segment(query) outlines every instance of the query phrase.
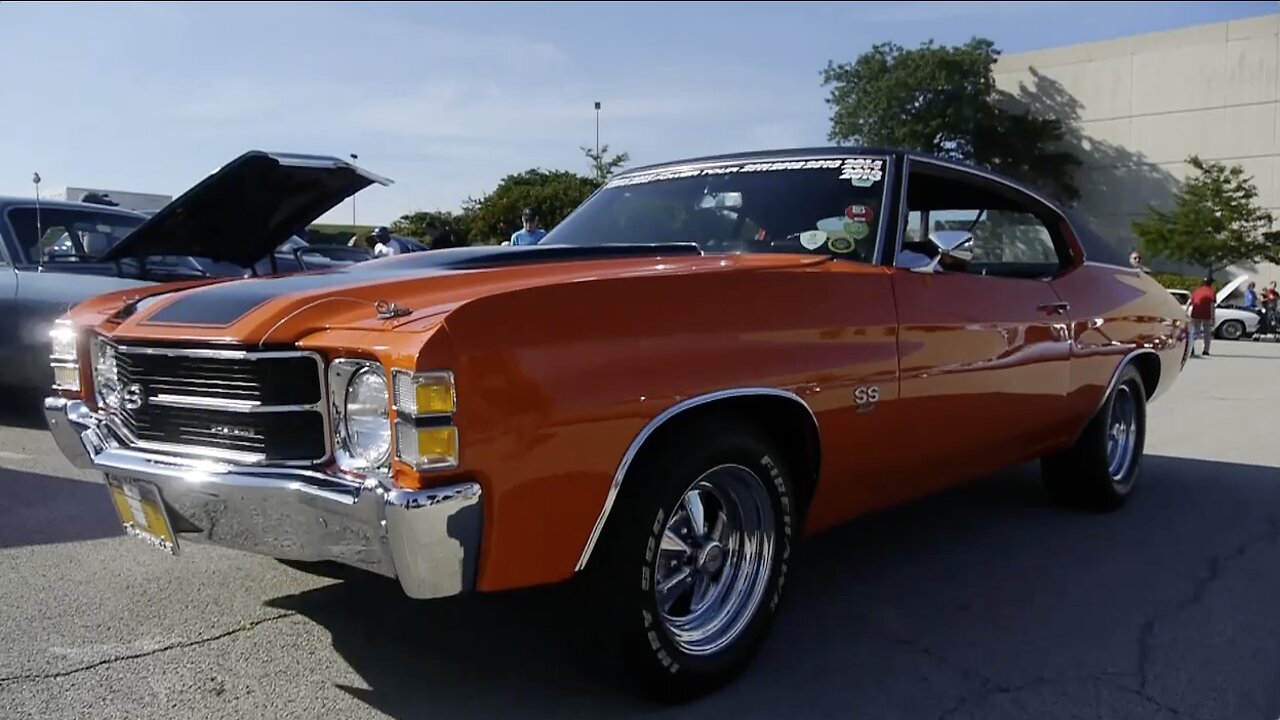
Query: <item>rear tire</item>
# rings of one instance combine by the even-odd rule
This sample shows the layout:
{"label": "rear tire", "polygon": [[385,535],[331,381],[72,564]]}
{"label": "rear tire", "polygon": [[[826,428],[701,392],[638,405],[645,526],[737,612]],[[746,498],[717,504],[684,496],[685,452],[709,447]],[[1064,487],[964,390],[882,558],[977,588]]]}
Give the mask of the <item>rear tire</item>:
{"label": "rear tire", "polygon": [[1122,370],[1119,380],[1077,441],[1067,450],[1041,459],[1043,481],[1051,497],[1056,501],[1070,507],[1099,512],[1113,511],[1123,506],[1131,495],[1141,472],[1147,422],[1145,386],[1137,369],[1130,365]]}
{"label": "rear tire", "polygon": [[663,702],[683,702],[714,692],[744,673],[759,651],[781,603],[798,519],[792,474],[782,454],[755,426],[733,416],[699,421],[696,432],[671,433],[657,446],[640,454],[627,477],[588,571],[610,649],[619,656],[624,674],[643,693]]}

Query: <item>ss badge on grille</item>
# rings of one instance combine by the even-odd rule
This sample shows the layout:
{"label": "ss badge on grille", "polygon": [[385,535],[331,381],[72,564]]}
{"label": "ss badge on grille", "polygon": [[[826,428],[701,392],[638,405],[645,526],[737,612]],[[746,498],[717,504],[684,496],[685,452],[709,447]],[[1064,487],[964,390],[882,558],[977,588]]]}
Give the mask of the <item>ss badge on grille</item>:
{"label": "ss badge on grille", "polygon": [[253,428],[237,426],[215,425],[210,428],[210,432],[216,435],[227,437],[243,437],[250,438],[254,436]]}
{"label": "ss badge on grille", "polygon": [[145,402],[145,396],[142,387],[138,384],[134,383],[125,386],[121,391],[121,404],[125,409],[136,410],[140,408]]}

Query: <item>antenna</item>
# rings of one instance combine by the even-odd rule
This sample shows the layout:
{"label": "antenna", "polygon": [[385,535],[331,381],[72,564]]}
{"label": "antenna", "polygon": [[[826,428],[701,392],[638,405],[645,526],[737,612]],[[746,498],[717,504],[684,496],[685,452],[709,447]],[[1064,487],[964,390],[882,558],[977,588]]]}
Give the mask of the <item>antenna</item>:
{"label": "antenna", "polygon": [[37,227],[36,240],[37,244],[35,249],[38,249],[40,240],[43,238],[43,233],[41,220],[40,201],[39,186],[41,178],[38,172],[33,172],[32,181],[35,186],[35,193],[36,213]]}

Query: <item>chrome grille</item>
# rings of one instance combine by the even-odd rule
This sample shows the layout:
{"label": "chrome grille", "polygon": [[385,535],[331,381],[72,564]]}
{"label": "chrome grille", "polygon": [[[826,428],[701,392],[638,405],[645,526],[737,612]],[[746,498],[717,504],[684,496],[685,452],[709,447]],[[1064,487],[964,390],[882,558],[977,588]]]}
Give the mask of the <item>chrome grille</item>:
{"label": "chrome grille", "polygon": [[142,448],[205,456],[246,464],[277,463],[293,465],[313,464],[329,458],[330,447],[325,410],[322,361],[317,354],[303,351],[255,351],[117,346],[113,347],[122,400],[108,411],[125,441]]}

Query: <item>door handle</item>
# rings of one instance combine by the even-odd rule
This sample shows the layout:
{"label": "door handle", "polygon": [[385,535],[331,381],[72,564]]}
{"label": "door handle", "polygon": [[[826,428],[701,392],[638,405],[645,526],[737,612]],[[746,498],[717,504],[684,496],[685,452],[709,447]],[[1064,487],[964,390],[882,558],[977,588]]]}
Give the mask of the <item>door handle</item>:
{"label": "door handle", "polygon": [[1065,302],[1056,302],[1052,303],[1047,303],[1039,305],[1037,309],[1043,312],[1054,314],[1064,314],[1069,308],[1069,303]]}

